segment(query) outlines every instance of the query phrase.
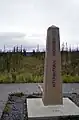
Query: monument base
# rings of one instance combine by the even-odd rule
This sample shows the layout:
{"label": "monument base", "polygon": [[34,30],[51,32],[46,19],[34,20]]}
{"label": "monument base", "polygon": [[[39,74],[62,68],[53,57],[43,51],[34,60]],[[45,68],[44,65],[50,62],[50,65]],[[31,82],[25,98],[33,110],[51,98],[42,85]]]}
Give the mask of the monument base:
{"label": "monument base", "polygon": [[63,98],[63,105],[56,105],[44,106],[42,99],[43,98],[30,98],[32,99],[27,99],[27,104],[28,116],[28,120],[59,120],[63,118],[63,120],[67,119],[66,120],[69,118],[71,120],[74,118],[74,119],[77,118],[79,119],[79,107],[74,104],[69,98]]}

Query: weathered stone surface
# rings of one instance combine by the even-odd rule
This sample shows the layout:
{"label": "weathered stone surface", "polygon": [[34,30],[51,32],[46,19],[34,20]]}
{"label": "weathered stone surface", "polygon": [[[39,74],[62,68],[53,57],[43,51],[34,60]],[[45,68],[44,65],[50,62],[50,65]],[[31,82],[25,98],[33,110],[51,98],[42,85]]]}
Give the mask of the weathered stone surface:
{"label": "weathered stone surface", "polygon": [[61,63],[60,48],[60,39],[59,32],[59,28],[55,26],[52,26],[48,28],[47,33],[46,47],[45,62],[44,75],[43,94],[43,101],[44,105],[52,105],[63,104],[62,93],[62,82],[60,72],[61,74]]}

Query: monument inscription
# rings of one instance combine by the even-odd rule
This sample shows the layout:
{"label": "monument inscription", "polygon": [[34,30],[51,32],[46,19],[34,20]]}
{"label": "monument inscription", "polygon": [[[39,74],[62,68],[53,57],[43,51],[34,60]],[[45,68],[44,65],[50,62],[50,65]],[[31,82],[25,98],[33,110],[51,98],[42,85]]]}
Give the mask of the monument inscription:
{"label": "monument inscription", "polygon": [[52,79],[53,87],[55,87],[56,83],[56,60],[53,60],[53,64],[52,71],[53,72]]}
{"label": "monument inscription", "polygon": [[56,42],[55,38],[53,38],[52,43],[52,48],[53,56],[56,56]]}
{"label": "monument inscription", "polygon": [[[52,63],[52,71],[53,73],[52,78],[52,82],[54,88],[56,85],[56,60],[53,60]],[[56,55],[56,42],[55,38],[53,38],[52,43],[52,49],[53,57],[57,56]]]}

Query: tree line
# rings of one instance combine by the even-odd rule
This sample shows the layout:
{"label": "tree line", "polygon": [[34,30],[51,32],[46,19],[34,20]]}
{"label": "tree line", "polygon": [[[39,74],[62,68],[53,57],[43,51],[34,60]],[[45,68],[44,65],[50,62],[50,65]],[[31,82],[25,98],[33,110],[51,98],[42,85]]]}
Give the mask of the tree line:
{"label": "tree line", "polygon": [[[26,49],[22,47],[22,44],[19,50],[18,46],[13,48],[13,51],[11,51],[5,52],[5,48],[3,52],[0,52],[0,73],[6,72],[9,73],[13,72],[17,72],[24,67],[24,58],[27,57],[28,52],[27,51]],[[75,75],[79,75],[79,51],[78,46],[74,51],[70,46],[68,49],[67,42],[65,46],[63,42],[61,49],[61,69],[62,67],[61,72],[61,74],[64,75],[64,74],[66,75],[70,75],[74,76]],[[36,52],[34,48],[30,55],[32,56],[32,55],[43,61],[44,64],[45,52],[46,51],[40,52],[38,49]]]}

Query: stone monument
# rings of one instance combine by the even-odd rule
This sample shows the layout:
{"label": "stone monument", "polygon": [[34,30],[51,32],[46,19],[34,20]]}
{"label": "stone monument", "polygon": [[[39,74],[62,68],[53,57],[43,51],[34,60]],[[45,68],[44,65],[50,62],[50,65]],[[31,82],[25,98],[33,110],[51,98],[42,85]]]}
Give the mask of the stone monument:
{"label": "stone monument", "polygon": [[[60,41],[59,32],[59,28],[55,26],[52,26],[48,28],[47,33],[46,49],[45,62],[44,77],[43,90],[43,94],[42,98],[37,98],[27,99],[27,104],[28,116],[28,120],[58,120],[63,119],[63,120],[67,119],[68,120],[68,116],[70,120],[72,120],[72,117],[77,118],[75,117],[79,117],[79,107],[74,104],[76,103],[72,102],[69,98],[63,98],[62,93],[62,82],[60,72],[61,74],[61,66],[60,49]],[[42,88],[41,86],[40,88]]]}
{"label": "stone monument", "polygon": [[61,104],[63,103],[62,92],[62,85],[61,74],[60,76],[61,71],[60,70],[62,69],[60,68],[61,66],[60,50],[60,41],[59,32],[59,28],[54,26],[52,26],[48,28],[47,33],[46,49],[45,62],[44,78],[43,94],[43,101],[44,105],[56,105]]}

